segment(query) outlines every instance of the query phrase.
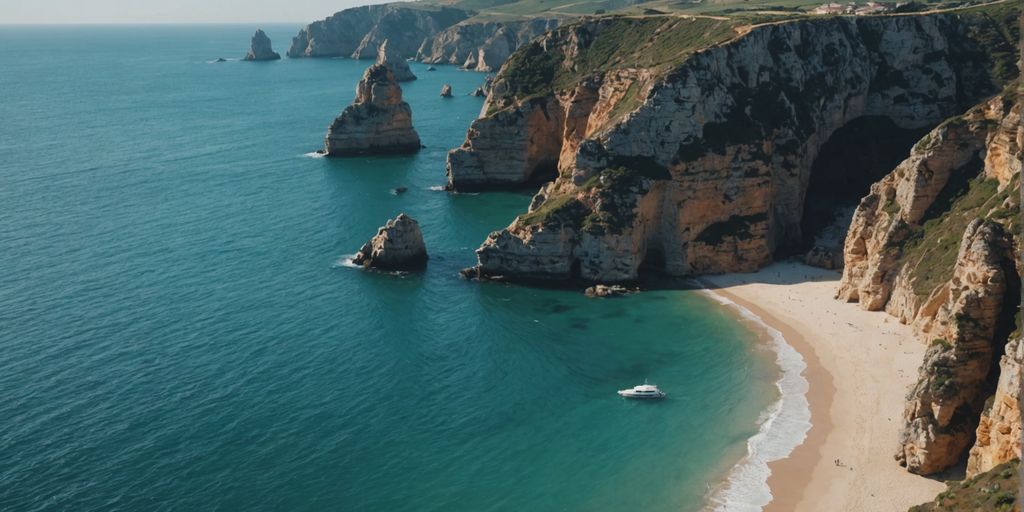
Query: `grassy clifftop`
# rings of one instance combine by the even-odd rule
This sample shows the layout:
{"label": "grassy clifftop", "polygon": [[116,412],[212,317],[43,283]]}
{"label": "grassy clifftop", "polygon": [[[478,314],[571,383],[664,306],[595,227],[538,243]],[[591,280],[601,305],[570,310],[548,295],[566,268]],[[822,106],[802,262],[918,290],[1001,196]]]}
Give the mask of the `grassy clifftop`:
{"label": "grassy clifftop", "polygon": [[[798,15],[781,19],[766,13],[754,14],[740,12],[725,16],[681,16],[677,15],[607,16],[588,18],[561,27],[543,37],[523,46],[508,59],[500,77],[506,85],[491,106],[494,111],[514,103],[570,89],[586,77],[620,69],[642,69],[654,76],[659,76],[681,65],[687,57],[702,49],[726,42],[760,24],[769,23],[829,23],[836,17]],[[984,49],[963,58],[987,63],[993,79],[1004,83],[1016,76],[1016,43],[1019,39],[1018,17],[1021,11],[1014,1],[952,10],[964,25],[964,45]],[[909,16],[944,15],[922,13]]]}
{"label": "grassy clifftop", "polygon": [[[666,71],[696,51],[728,40],[736,35],[735,28],[742,22],[732,19],[698,18],[670,16],[626,17],[612,16],[583,21],[562,27],[541,39],[527,44],[512,55],[507,62],[501,76],[507,85],[502,100],[524,100],[571,88],[587,76],[628,68],[644,69],[656,74]],[[567,61],[566,53],[575,54],[571,61]]]}

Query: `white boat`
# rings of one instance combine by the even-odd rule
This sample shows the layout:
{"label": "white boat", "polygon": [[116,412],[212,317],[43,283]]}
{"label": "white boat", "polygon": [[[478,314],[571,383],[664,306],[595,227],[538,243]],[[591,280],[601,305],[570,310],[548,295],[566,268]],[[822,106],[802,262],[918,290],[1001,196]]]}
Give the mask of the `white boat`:
{"label": "white boat", "polygon": [[656,385],[648,384],[645,379],[645,384],[635,386],[630,389],[619,390],[618,394],[625,398],[648,399],[660,399],[665,397],[666,393],[662,392]]}

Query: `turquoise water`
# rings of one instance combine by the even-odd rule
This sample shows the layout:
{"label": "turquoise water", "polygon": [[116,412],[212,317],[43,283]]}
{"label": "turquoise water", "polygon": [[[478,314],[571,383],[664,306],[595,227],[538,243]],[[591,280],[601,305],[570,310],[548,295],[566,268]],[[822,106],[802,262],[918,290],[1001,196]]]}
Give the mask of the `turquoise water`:
{"label": "turquoise water", "polygon": [[[413,157],[334,160],[303,156],[316,149],[330,120],[349,102],[366,61],[326,60],[208,63],[217,57],[241,57],[255,26],[153,27],[0,27],[0,251],[0,511],[113,510],[593,511],[699,509],[706,491],[745,451],[745,440],[757,431],[758,415],[775,397],[771,356],[731,314],[694,291],[653,291],[618,300],[590,300],[578,293],[468,282],[456,277],[489,231],[505,225],[530,199],[520,194],[452,195],[433,189],[444,183],[444,153],[460,143],[483,100],[466,96],[484,75],[413,65],[421,80],[403,86],[426,149]],[[404,210],[421,222],[432,259],[424,275],[402,277],[364,272],[339,265],[387,219]],[[614,391],[649,378],[671,394],[661,403],[623,402]],[[282,54],[297,26],[268,26],[267,31]],[[444,82],[454,85],[454,99],[437,97]],[[403,196],[388,193],[398,185],[410,188]]]}

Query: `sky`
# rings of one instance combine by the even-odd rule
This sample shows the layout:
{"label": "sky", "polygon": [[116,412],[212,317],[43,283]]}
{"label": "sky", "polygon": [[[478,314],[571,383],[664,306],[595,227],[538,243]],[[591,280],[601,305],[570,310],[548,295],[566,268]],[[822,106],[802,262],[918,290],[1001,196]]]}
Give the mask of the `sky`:
{"label": "sky", "polygon": [[373,3],[381,3],[386,0],[0,0],[0,24],[151,23],[205,23],[308,22],[323,18],[345,8]]}

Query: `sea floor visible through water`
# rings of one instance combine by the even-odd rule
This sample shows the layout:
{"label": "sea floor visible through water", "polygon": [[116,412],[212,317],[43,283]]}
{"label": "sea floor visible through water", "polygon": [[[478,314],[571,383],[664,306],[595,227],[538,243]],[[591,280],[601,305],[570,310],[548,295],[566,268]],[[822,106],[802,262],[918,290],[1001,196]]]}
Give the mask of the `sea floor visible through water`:
{"label": "sea floor visible through water", "polygon": [[[446,151],[459,145],[484,100],[469,96],[485,75],[411,63],[419,81],[401,84],[426,149],[411,157],[314,158],[328,124],[350,101],[367,60],[291,59],[262,63],[241,62],[255,26],[224,26],[0,26],[0,91],[0,216],[0,246],[5,254],[0,297],[0,510],[70,510],[595,510],[693,511],[706,506],[709,493],[741,458],[779,394],[776,355],[760,330],[696,290],[655,290],[610,300],[588,299],[577,291],[470,282],[457,276],[489,232],[507,225],[531,200],[526,193],[443,193]],[[431,258],[424,273],[401,276],[364,272],[338,263],[401,211],[420,221]],[[660,403],[625,402],[615,391],[648,379],[670,394]],[[263,26],[282,54],[299,26]],[[444,83],[453,85],[454,98],[438,97]]]}

